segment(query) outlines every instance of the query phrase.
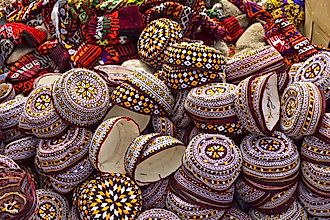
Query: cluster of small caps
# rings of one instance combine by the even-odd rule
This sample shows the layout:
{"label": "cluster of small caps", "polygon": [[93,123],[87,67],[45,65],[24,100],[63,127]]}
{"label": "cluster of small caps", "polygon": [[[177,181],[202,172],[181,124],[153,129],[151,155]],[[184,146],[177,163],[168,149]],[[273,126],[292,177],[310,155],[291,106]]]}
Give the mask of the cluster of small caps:
{"label": "cluster of small caps", "polygon": [[[330,155],[328,147],[330,143],[329,80],[330,52],[312,45],[289,20],[299,26],[303,15],[301,1],[263,0],[265,8],[249,0],[223,0],[219,2],[199,0],[174,2],[155,1],[107,0],[39,0],[35,1],[15,0],[0,11],[0,19],[4,18],[0,28],[0,219],[80,220],[84,219],[166,219],[170,220],[189,219],[225,220],[276,219],[326,219],[330,217]],[[243,47],[238,46],[249,33],[254,33]],[[252,24],[260,25],[261,31],[255,31]]]}

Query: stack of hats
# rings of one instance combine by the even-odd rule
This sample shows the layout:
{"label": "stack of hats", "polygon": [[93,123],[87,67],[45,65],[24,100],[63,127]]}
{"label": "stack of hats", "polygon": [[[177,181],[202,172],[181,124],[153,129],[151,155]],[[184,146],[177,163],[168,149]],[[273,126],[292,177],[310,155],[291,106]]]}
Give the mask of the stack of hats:
{"label": "stack of hats", "polygon": [[[289,20],[301,25],[302,0],[188,0],[172,2],[160,0],[116,0],[16,0],[2,9],[0,3],[0,219],[80,220],[105,219],[143,220],[147,219],[194,220],[289,220],[330,219],[330,113],[328,113],[330,51],[312,45]],[[263,8],[258,2],[266,2]]]}
{"label": "stack of hats", "polygon": [[325,114],[317,132],[313,135],[304,137],[301,148],[302,162],[301,166],[302,180],[299,187],[299,198],[302,204],[311,216],[322,218],[330,217],[330,173],[330,161],[329,154],[330,156],[329,146],[330,142],[329,135],[329,113],[325,113]]}
{"label": "stack of hats", "polygon": [[189,115],[193,118],[196,128],[209,133],[217,133],[222,134],[237,140],[244,134],[244,130],[241,125],[235,111],[235,104],[236,92],[237,86],[232,84],[224,83],[211,83],[206,85],[195,88],[189,91],[187,98],[185,102],[185,108]]}
{"label": "stack of hats", "polygon": [[224,71],[225,59],[221,52],[212,47],[206,46],[200,43],[181,42],[168,47],[165,52],[165,59],[164,64],[162,68],[163,79],[170,88],[174,90],[182,90],[196,87],[205,84],[212,82],[219,81],[225,82],[226,78]]}
{"label": "stack of hats", "polygon": [[236,189],[240,198],[254,208],[265,214],[279,214],[286,210],[296,201],[298,185],[300,160],[297,148],[290,138],[281,132],[275,131],[274,134],[268,137],[249,135],[244,138],[241,144],[241,148],[243,157],[243,175],[236,183]]}
{"label": "stack of hats", "polygon": [[[218,134],[199,134],[191,140],[187,148],[183,157],[183,164],[180,168],[174,175],[170,183],[170,191],[167,196],[167,207],[181,217],[192,214],[196,215],[196,219],[200,219],[205,211],[211,212],[218,215],[219,211],[228,209],[232,204],[234,196],[234,183],[240,173],[242,162],[242,157],[239,149],[232,140],[225,136]],[[192,204],[187,207],[180,207],[184,204],[179,203],[183,203]],[[202,213],[197,213],[198,207]],[[185,210],[190,206],[192,210]],[[196,209],[196,213],[194,214],[194,209]]]}
{"label": "stack of hats", "polygon": [[89,147],[92,137],[92,132],[86,128],[76,127],[70,127],[67,131],[61,135],[50,139],[40,140],[40,142],[37,150],[36,165],[41,172],[49,177],[52,185],[55,190],[61,193],[68,193],[79,184],[85,180],[93,171],[93,167],[88,158],[88,153]]}
{"label": "stack of hats", "polygon": [[259,76],[251,76],[243,80],[239,83],[236,95],[235,104],[236,112],[241,124],[243,125],[246,130],[253,134],[262,135],[270,135],[277,128],[278,122],[280,118],[280,100],[278,92],[277,81],[277,75],[274,73],[270,73],[265,75]]}

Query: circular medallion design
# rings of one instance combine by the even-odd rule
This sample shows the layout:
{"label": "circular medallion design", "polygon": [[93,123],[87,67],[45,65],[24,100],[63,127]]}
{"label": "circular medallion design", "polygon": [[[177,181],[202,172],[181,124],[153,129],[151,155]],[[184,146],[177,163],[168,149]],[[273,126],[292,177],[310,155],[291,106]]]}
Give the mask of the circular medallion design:
{"label": "circular medallion design", "polygon": [[205,148],[205,155],[209,157],[209,158],[213,160],[217,159],[221,159],[225,158],[225,157],[227,153],[227,149],[226,147],[219,144],[213,144],[215,145],[210,145]]}
{"label": "circular medallion design", "polygon": [[183,158],[183,166],[192,173],[205,184],[211,188],[217,190],[226,190],[231,186],[238,176],[240,172],[242,163],[242,157],[239,149],[231,139],[223,135],[215,134],[205,134],[203,133],[196,136],[190,141]]}
{"label": "circular medallion design", "polygon": [[93,125],[102,119],[102,118],[107,112],[110,101],[109,89],[108,88],[105,81],[98,75],[94,72],[86,69],[78,69],[73,69],[63,74],[62,77],[56,80],[53,85],[53,96],[55,108],[63,118],[74,125],[83,126]]}
{"label": "circular medallion design", "polygon": [[299,157],[299,153],[296,147],[291,139],[281,132],[275,131],[273,135],[268,137],[253,135],[249,135],[245,137],[241,143],[241,150],[243,158],[243,172],[246,176],[250,176],[254,178],[258,178],[261,180],[269,181],[275,179],[280,183],[282,179],[285,183],[285,179],[293,176],[297,174],[299,170],[300,161]]}
{"label": "circular medallion design", "polygon": [[38,220],[66,220],[68,219],[69,211],[69,204],[66,198],[50,190],[37,189],[38,203],[38,211],[37,211],[35,219]]}
{"label": "circular medallion design", "polygon": [[41,85],[32,91],[28,97],[22,114],[20,118],[20,127],[24,129],[31,129],[34,135],[40,138],[48,138],[56,136],[63,132],[67,127],[68,123],[63,120],[57,113],[53,104],[52,95],[52,91],[51,86],[47,85]]}
{"label": "circular medallion design", "polygon": [[76,204],[82,219],[135,219],[141,210],[142,204],[141,191],[133,181],[127,176],[120,174],[101,174],[83,183],[76,191],[74,195],[74,204]]}
{"label": "circular medallion design", "polygon": [[295,75],[294,80],[296,82],[311,82],[318,86],[325,94],[326,98],[330,98],[330,92],[329,88],[330,82],[330,53],[325,51],[322,51],[312,56],[305,61],[300,67]]}

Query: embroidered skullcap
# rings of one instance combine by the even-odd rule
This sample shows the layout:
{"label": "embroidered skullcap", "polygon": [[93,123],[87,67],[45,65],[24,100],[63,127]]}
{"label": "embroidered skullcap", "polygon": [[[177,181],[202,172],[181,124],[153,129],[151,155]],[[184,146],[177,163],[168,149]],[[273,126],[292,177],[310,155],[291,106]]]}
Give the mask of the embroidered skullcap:
{"label": "embroidered skullcap", "polygon": [[330,166],[329,166],[318,164],[310,163],[312,162],[303,161],[301,165],[301,169],[303,180],[303,181],[308,188],[315,193],[322,196],[326,197],[330,197]]}
{"label": "embroidered skullcap", "polygon": [[236,89],[238,88],[235,85],[226,83],[211,83],[193,89],[189,91],[187,98],[185,102],[185,109],[194,120],[195,126],[199,129],[207,131],[214,133],[215,132],[232,137],[239,136],[243,134],[244,132],[236,114],[235,107]]}
{"label": "embroidered skullcap", "polygon": [[75,125],[84,126],[93,125],[101,120],[108,110],[108,105],[110,101],[109,91],[104,80],[94,72],[86,69],[78,69],[73,69],[63,74],[62,77],[55,81],[53,85],[53,98],[56,111],[67,121]]}
{"label": "embroidered skullcap", "polygon": [[252,50],[241,54],[229,60],[228,61],[225,66],[225,71],[227,78],[228,82],[238,82],[250,76],[258,74],[265,74],[269,73],[273,71],[278,71],[282,70],[285,66],[284,60],[280,53],[272,46],[265,46],[258,49]]}
{"label": "embroidered skullcap", "polygon": [[16,98],[0,104],[0,128],[2,129],[6,129],[11,128],[18,125],[19,123],[19,118],[25,105],[26,99],[25,97],[17,96],[15,97]]}
{"label": "embroidered skullcap", "polygon": [[220,219],[223,215],[225,211],[215,209],[207,208],[203,208],[199,206],[186,201],[169,191],[167,195],[166,202],[166,206],[167,210],[169,210],[173,212],[177,215],[182,219],[198,219],[203,220],[201,219],[210,220],[216,220]]}
{"label": "embroidered skullcap", "polygon": [[173,90],[178,91],[182,90],[189,89],[208,83],[218,81],[220,78],[220,81],[225,82],[225,76],[223,72],[202,70],[198,68],[194,69],[190,69],[186,68],[185,69],[181,69],[165,64],[162,67],[162,74],[163,74],[166,85]]}
{"label": "embroidered skullcap", "polygon": [[92,132],[86,128],[76,127],[71,127],[64,133],[60,136],[53,138],[45,140],[40,140],[39,144],[36,157],[38,166],[43,172],[47,173],[58,172],[66,169],[71,166],[75,164],[85,156],[88,152],[88,151],[92,136]]}
{"label": "embroidered skullcap", "polygon": [[140,70],[134,70],[132,74],[128,78],[128,82],[122,84],[115,88],[111,95],[111,101],[114,106],[108,113],[106,117],[107,119],[112,117],[119,116],[127,116],[133,119],[139,126],[142,132],[145,129],[150,120],[150,115],[154,115],[165,116],[171,115],[174,104],[174,99],[170,91],[164,83],[153,75],[144,71]]}
{"label": "embroidered skullcap", "polygon": [[85,180],[93,173],[94,169],[91,163],[88,158],[89,157],[85,157],[75,164],[64,171],[49,175],[49,177],[52,187],[58,192],[62,194],[66,194],[70,192],[81,183]]}
{"label": "embroidered skullcap", "polygon": [[183,143],[176,139],[170,136],[167,136],[156,133],[152,133],[145,135],[141,135],[134,139],[131,143],[126,153],[125,158],[125,169],[128,175],[139,185],[143,186],[155,182],[159,180],[167,177],[173,173],[181,166],[182,162],[182,157],[186,148]]}
{"label": "embroidered skullcap", "polygon": [[166,49],[165,54],[165,59],[166,63],[170,66],[174,66],[178,68],[184,68],[201,69],[211,71],[223,71],[223,66],[225,63],[225,59],[221,52],[214,48],[198,43],[180,42],[182,43],[177,43],[172,45]]}
{"label": "embroidered skullcap", "polygon": [[304,82],[311,82],[318,86],[325,95],[326,99],[330,97],[330,88],[329,90],[330,82],[330,52],[321,52],[312,56],[305,61],[300,67],[297,72],[295,76],[294,81],[299,82],[299,81]]}
{"label": "embroidered skullcap", "polygon": [[316,194],[313,192],[302,183],[300,183],[299,188],[299,200],[302,205],[305,209],[311,216],[320,217],[329,217],[330,215],[330,198],[326,197]]}
{"label": "embroidered skullcap", "polygon": [[207,208],[226,209],[230,207],[233,201],[234,197],[234,186],[232,185],[229,189],[222,191],[214,190],[206,185],[187,170],[182,166],[174,175],[171,181],[170,186],[172,191],[178,194],[187,201],[188,201],[199,206]]}
{"label": "embroidered skullcap", "polygon": [[168,47],[165,53],[165,63],[162,68],[162,72],[165,82],[171,89],[176,90],[182,90],[191,88],[199,86],[207,83],[216,81],[220,79],[225,82],[224,66],[225,62],[225,58],[222,53],[214,48],[210,47],[197,43],[182,42],[182,43],[173,44],[171,47]]}
{"label": "embroidered skullcap", "polygon": [[147,96],[154,100],[161,108],[161,110],[165,112],[165,114],[170,115],[172,111],[174,104],[174,99],[171,93],[171,92],[164,83],[164,82],[159,79],[152,74],[142,70],[137,70],[132,73],[132,75],[128,76],[128,79],[130,83],[134,87],[139,89],[143,93]]}
{"label": "embroidered skullcap", "polygon": [[301,155],[302,157],[305,161],[309,161],[316,164],[321,164],[325,165],[330,166],[330,154],[329,143],[322,140],[315,136],[311,135],[312,136],[308,136],[304,137],[301,147]]}
{"label": "embroidered skullcap", "polygon": [[69,209],[69,204],[66,198],[55,192],[50,190],[39,189],[37,190],[38,202],[38,209],[35,218],[37,220],[46,220],[53,219],[62,220],[66,220],[68,219]]}
{"label": "embroidered skullcap", "polygon": [[279,120],[280,116],[280,100],[278,92],[277,79],[277,74],[271,73],[266,75],[260,76],[253,76],[248,78],[244,80],[239,83],[236,96],[235,105],[236,113],[241,123],[247,131],[254,134],[263,135],[269,135],[275,130]]}
{"label": "embroidered skullcap", "polygon": [[250,209],[249,214],[252,220],[267,220],[265,219],[280,220],[288,219],[293,220],[308,220],[308,216],[305,210],[298,201],[296,201],[286,210],[279,214],[268,215],[261,212],[255,209]]}
{"label": "embroidered skullcap", "polygon": [[23,109],[23,113],[20,118],[20,127],[28,130],[32,130],[34,135],[40,138],[49,138],[54,137],[60,134],[68,127],[68,123],[61,118],[56,111],[53,103],[52,96],[52,89],[50,85],[45,85],[37,88],[32,91],[28,97]]}
{"label": "embroidered skullcap", "polygon": [[89,157],[95,169],[96,169],[102,172],[113,173],[121,173],[125,174],[124,161],[126,151],[131,143],[140,133],[138,125],[131,119],[127,117],[116,117],[107,120],[100,124],[96,130],[93,136],[89,149]]}
{"label": "embroidered skullcap", "polygon": [[260,187],[271,188],[271,186],[275,187],[287,186],[291,183],[297,180],[300,162],[299,157],[299,153],[296,146],[294,144],[291,139],[281,132],[275,131],[272,135],[267,137],[251,135],[245,137],[240,145],[243,157],[243,168],[242,170],[245,177],[254,182]]}
{"label": "embroidered skullcap", "polygon": [[0,86],[0,103],[2,103],[8,101],[9,101],[15,98],[15,91],[13,85],[9,83],[1,83]]}
{"label": "embroidered skullcap", "polygon": [[185,109],[192,115],[195,120],[204,121],[213,120],[229,119],[236,116],[234,105],[235,96],[237,87],[234,85],[226,83],[211,83],[193,89],[189,91],[187,98],[185,102]]}
{"label": "embroidered skullcap", "polygon": [[221,219],[224,220],[251,220],[251,218],[245,213],[239,209],[235,208],[229,208],[231,209],[227,210]]}
{"label": "embroidered skullcap", "polygon": [[163,208],[165,207],[166,197],[168,189],[169,182],[169,178],[165,178],[142,188],[141,189],[142,193],[143,209],[148,210],[148,209],[159,208]]}
{"label": "embroidered skullcap", "polygon": [[141,34],[138,43],[138,52],[141,60],[149,65],[153,67],[157,67],[161,66],[164,62],[164,52],[166,48],[177,42],[181,41],[183,34],[181,29],[178,23],[174,21],[164,18],[163,18],[150,22]]}
{"label": "embroidered skullcap", "polygon": [[163,209],[150,209],[145,211],[138,216],[137,220],[151,220],[149,219],[158,220],[164,220],[162,219],[171,220],[180,220],[180,219],[177,215],[170,211]]}
{"label": "embroidered skullcap", "polygon": [[17,140],[10,143],[6,146],[5,145],[4,153],[3,155],[8,157],[17,162],[21,162],[26,160],[36,155],[36,152],[39,141],[39,139],[33,136],[29,136]]}
{"label": "embroidered skullcap", "polygon": [[73,204],[77,206],[80,218],[89,220],[92,219],[136,219],[141,210],[142,204],[141,192],[137,185],[128,177],[122,174],[98,174],[97,176],[86,181],[76,189],[73,198]]}
{"label": "embroidered skullcap", "polygon": [[199,180],[212,189],[217,190],[227,190],[234,182],[240,173],[242,164],[242,156],[240,150],[233,141],[224,135],[216,134],[199,134],[191,140],[185,152],[183,159],[183,166]]}
{"label": "embroidered skullcap", "polygon": [[288,87],[284,92],[281,98],[281,118],[280,120],[281,130],[289,136],[298,139],[305,135],[311,135],[315,133],[322,118],[322,116],[325,110],[325,100],[319,88],[314,84],[310,82],[295,82]]}
{"label": "embroidered skullcap", "polygon": [[14,161],[7,157],[0,155],[0,184],[1,188],[0,193],[1,197],[0,201],[1,207],[0,219],[27,219],[32,218],[37,208],[37,204],[36,187],[29,174],[19,167]]}

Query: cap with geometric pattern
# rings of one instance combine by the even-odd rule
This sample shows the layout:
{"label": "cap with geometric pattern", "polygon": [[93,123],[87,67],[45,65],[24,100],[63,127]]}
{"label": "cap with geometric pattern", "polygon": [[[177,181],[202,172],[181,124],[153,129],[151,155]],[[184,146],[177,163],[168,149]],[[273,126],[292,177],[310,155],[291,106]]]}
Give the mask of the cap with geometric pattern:
{"label": "cap with geometric pattern", "polygon": [[50,190],[39,189],[37,190],[38,202],[38,209],[35,218],[37,220],[47,220],[51,219],[64,220],[68,220],[69,208],[69,203],[66,198],[59,194],[55,192]]}
{"label": "cap with geometric pattern", "polygon": [[142,207],[141,191],[139,188],[130,178],[122,174],[115,174],[111,173],[107,174],[99,174],[92,178],[86,181],[75,190],[73,197],[73,203],[78,209],[80,218],[88,220],[95,219],[136,219],[140,212]]}
{"label": "cap with geometric pattern", "polygon": [[326,105],[324,96],[319,88],[314,84],[310,82],[295,82],[290,85],[284,92],[281,98],[281,118],[280,120],[281,130],[289,136],[293,138],[298,139],[306,135],[311,135],[315,133],[322,119],[323,115],[325,111],[325,105]]}
{"label": "cap with geometric pattern", "polygon": [[78,126],[88,126],[99,122],[106,113],[108,111],[110,99],[109,90],[105,81],[95,72],[85,69],[76,68],[64,73],[60,78],[56,80],[52,87],[54,104],[56,111],[67,121]]}
{"label": "cap with geometric pattern", "polygon": [[22,114],[20,118],[20,127],[27,130],[32,130],[34,135],[40,138],[49,138],[54,137],[60,134],[68,127],[68,123],[61,118],[56,111],[53,104],[52,95],[52,89],[50,85],[42,85],[33,90],[28,97]]}
{"label": "cap with geometric pattern", "polygon": [[166,48],[177,42],[181,41],[183,34],[180,27],[178,23],[169,19],[161,18],[162,19],[155,20],[149,23],[143,31],[140,36],[138,43],[138,52],[141,60],[149,65],[153,67],[157,67],[161,66],[164,62],[164,52]]}
{"label": "cap with geometric pattern", "polygon": [[200,181],[212,189],[217,190],[226,190],[230,188],[240,173],[242,165],[242,156],[240,150],[232,140],[224,135],[216,134],[205,134],[201,133],[194,137],[190,142],[185,152],[183,159],[183,166]]}

